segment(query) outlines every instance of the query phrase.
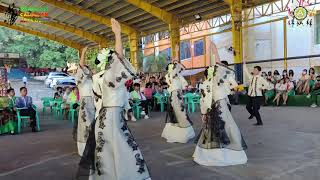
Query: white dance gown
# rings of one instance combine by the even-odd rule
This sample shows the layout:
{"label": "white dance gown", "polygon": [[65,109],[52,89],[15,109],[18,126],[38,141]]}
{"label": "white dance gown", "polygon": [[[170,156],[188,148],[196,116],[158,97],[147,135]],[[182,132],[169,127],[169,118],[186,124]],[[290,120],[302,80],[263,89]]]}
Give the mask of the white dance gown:
{"label": "white dance gown", "polygon": [[84,68],[78,68],[76,76],[77,85],[79,90],[80,98],[80,106],[78,118],[77,122],[77,141],[78,153],[81,157],[85,148],[87,139],[89,134],[90,127],[95,117],[95,110],[93,98],[92,87],[92,74],[90,70],[86,67],[82,67]]}
{"label": "white dance gown", "polygon": [[129,129],[124,118],[123,110],[127,103],[127,91],[124,82],[133,77],[135,73],[133,68],[129,62],[125,59],[119,59],[116,53],[112,52],[107,66],[103,76],[102,93],[102,107],[96,120],[95,129],[95,139],[96,143],[95,154],[95,171],[90,177],[91,180],[151,180],[149,172],[145,161],[140,150]]}
{"label": "white dance gown", "polygon": [[187,110],[184,105],[183,100],[183,96],[181,91],[184,87],[188,85],[186,81],[180,74],[182,68],[180,64],[176,64],[172,72],[169,72],[166,76],[166,80],[169,86],[169,91],[170,95],[169,99],[166,119],[166,123],[161,136],[166,139],[170,143],[187,143],[190,139],[194,138],[195,134],[192,124],[187,113]]}
{"label": "white dance gown", "polygon": [[[242,136],[240,131],[235,122],[228,107],[228,103],[226,99],[227,95],[223,83],[227,77],[228,74],[219,72],[214,78],[206,80],[200,87],[201,95],[202,93],[201,104],[201,113],[207,115],[208,120],[204,125],[197,139],[197,145],[193,157],[195,162],[201,165],[208,166],[226,166],[244,164],[247,162],[247,158],[245,150],[247,146]],[[216,67],[216,69],[220,67]]]}

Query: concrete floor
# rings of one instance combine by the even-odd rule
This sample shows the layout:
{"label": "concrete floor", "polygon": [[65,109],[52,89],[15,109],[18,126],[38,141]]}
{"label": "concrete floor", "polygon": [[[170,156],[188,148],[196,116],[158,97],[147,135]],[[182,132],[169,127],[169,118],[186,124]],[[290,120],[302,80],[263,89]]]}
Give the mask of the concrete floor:
{"label": "concrete floor", "polygon": [[[226,167],[205,167],[195,164],[191,159],[195,146],[192,142],[188,144],[168,144],[160,137],[164,124],[165,113],[152,113],[150,120],[128,123],[141,149],[150,169],[153,180],[303,180],[320,180],[320,174],[320,112],[318,108],[296,107],[262,107],[262,114],[265,125],[261,127],[252,126],[255,120],[248,120],[248,115],[243,106],[233,106],[233,115],[244,136],[248,146],[247,154],[249,162],[245,165]],[[11,136],[0,136],[0,180],[72,180],[78,161],[76,145],[71,137],[72,127],[71,122],[51,119],[47,116],[41,115],[41,132],[33,134],[29,128],[25,128],[23,134]],[[40,98],[53,95],[52,90],[45,88],[42,82],[32,81],[28,84],[29,94],[33,97],[36,104],[40,104]],[[201,124],[198,113],[193,113],[191,117],[195,124],[196,133],[200,130]],[[18,88],[23,84],[19,81],[14,83],[17,95],[19,94]]]}
{"label": "concrete floor", "polygon": [[[153,113],[151,120],[143,120],[129,125],[142,151],[150,169],[153,180],[273,180],[320,180],[320,128],[319,109],[290,107],[263,107],[262,113],[265,124],[262,128],[253,126],[254,121],[246,119],[248,115],[243,106],[233,106],[233,114],[241,130],[248,145],[247,155],[249,160],[246,165],[226,167],[205,167],[195,164],[191,158],[195,145],[191,142],[187,144],[168,144],[160,136],[164,123],[164,114]],[[79,158],[76,153],[76,146],[71,137],[72,126],[70,122],[58,120],[47,119],[42,116],[42,131],[35,134],[30,132],[29,128],[24,129],[24,133],[20,135],[8,136],[0,136],[0,180],[69,180],[73,177]],[[198,112],[191,115],[198,133],[201,126]]]}

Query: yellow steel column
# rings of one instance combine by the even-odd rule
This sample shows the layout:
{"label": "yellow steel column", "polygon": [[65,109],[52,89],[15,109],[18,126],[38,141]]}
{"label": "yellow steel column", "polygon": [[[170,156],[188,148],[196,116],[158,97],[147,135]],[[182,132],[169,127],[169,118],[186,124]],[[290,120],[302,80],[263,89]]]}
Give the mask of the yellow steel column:
{"label": "yellow steel column", "polygon": [[234,63],[239,64],[237,63],[242,63],[242,48],[241,50],[242,44],[241,40],[242,32],[241,34],[242,20],[242,1],[236,0],[230,0],[230,6],[232,18],[232,36],[233,40],[234,58]]}
{"label": "yellow steel column", "polygon": [[[180,31],[179,24],[177,23],[171,23],[173,24],[169,24],[170,41],[171,48],[171,52],[172,60],[176,60],[180,61]],[[175,48],[178,47],[177,49]]]}
{"label": "yellow steel column", "polygon": [[286,71],[288,67],[287,58],[287,20],[285,17],[283,20],[283,28],[284,44],[284,68]]}
{"label": "yellow steel column", "polygon": [[137,54],[138,50],[138,33],[136,32],[129,35],[130,50],[130,54],[131,62],[136,69],[137,70],[139,69],[138,64]]}
{"label": "yellow steel column", "polygon": [[225,0],[229,5],[230,6],[232,25],[232,37],[233,41],[234,59],[235,67],[237,80],[242,82],[243,80],[243,74],[242,57],[243,51],[242,46],[243,48],[242,39],[242,1],[236,0]]}

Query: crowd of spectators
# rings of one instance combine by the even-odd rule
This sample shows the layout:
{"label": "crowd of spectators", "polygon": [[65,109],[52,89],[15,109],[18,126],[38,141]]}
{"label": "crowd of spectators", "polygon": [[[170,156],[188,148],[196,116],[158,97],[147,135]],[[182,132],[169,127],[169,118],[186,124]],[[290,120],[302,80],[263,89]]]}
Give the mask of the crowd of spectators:
{"label": "crowd of spectators", "polygon": [[313,104],[312,102],[312,107],[316,107],[316,96],[320,94],[320,76],[316,75],[314,67],[309,69],[310,70],[304,69],[297,79],[293,70],[283,70],[281,75],[277,69],[272,73],[271,71],[267,72],[262,72],[262,76],[268,81],[269,85],[268,89],[264,92],[265,100],[266,105],[268,100],[272,99],[279,107],[281,99],[284,105],[288,104],[287,103],[289,96],[298,95],[307,95],[306,98],[312,98]]}

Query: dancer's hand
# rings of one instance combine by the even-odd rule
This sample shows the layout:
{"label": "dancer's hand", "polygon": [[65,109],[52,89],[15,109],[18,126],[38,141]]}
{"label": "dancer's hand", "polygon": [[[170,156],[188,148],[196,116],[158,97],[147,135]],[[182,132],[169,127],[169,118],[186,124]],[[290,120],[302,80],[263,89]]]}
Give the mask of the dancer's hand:
{"label": "dancer's hand", "polygon": [[121,35],[121,26],[119,22],[113,18],[111,20],[112,27],[112,31],[113,31],[115,35]]}
{"label": "dancer's hand", "polygon": [[82,53],[84,53],[88,50],[89,46],[86,46],[82,49]]}

